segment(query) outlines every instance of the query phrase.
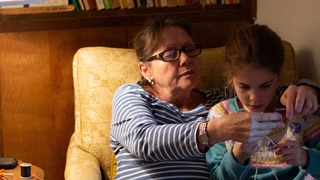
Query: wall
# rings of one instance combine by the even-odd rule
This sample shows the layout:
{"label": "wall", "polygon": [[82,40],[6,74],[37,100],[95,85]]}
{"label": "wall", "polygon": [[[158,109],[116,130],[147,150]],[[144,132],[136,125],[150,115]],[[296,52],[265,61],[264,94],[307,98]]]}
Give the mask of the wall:
{"label": "wall", "polygon": [[302,0],[257,0],[257,18],[256,23],[266,24],[280,35],[282,39],[291,42],[295,50],[298,68],[299,78],[308,78],[320,83],[320,50],[319,52],[320,44],[320,13],[319,9],[320,5],[320,0],[310,0],[306,1]]}

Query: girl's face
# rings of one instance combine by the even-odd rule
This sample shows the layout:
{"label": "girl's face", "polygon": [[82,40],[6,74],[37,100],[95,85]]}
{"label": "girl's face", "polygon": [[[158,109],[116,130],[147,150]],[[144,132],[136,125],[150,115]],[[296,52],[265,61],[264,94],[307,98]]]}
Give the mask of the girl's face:
{"label": "girl's face", "polygon": [[255,68],[249,65],[238,69],[232,78],[233,84],[237,95],[242,104],[242,107],[249,112],[264,112],[268,106],[273,100],[275,95],[278,77],[277,74],[267,69],[259,68]]}
{"label": "girl's face", "polygon": [[[144,69],[143,73],[146,79],[153,79],[155,83],[153,87],[162,94],[170,94],[192,89],[196,87],[199,79],[200,72],[200,60],[199,56],[190,57],[183,52],[181,52],[179,59],[171,62],[165,62],[160,58],[151,61],[143,65]],[[193,40],[185,30],[179,27],[171,26],[173,27],[166,27],[163,35],[164,41],[159,47],[153,54],[154,55],[161,53],[167,50],[180,49],[194,44]]]}

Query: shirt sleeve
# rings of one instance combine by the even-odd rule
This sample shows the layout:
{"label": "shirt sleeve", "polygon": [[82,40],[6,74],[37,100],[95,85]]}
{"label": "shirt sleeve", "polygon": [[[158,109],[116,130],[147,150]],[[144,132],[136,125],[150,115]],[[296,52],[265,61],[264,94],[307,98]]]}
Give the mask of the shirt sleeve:
{"label": "shirt sleeve", "polygon": [[206,155],[206,160],[210,175],[210,179],[219,179],[223,180],[238,179],[245,179],[245,178],[248,174],[250,170],[250,169],[251,168],[246,166],[250,166],[250,158],[246,163],[246,165],[239,164],[235,158],[232,153],[232,149],[229,151],[226,150],[226,147],[224,142],[220,142],[222,143],[217,143],[217,144],[210,148]]}
{"label": "shirt sleeve", "polygon": [[[315,148],[312,148],[304,147],[306,150],[308,154],[308,159],[309,163],[307,168],[305,169],[303,169],[300,167],[301,170],[305,170],[307,172],[313,177],[317,179],[320,179],[320,172],[319,167],[320,157],[320,153],[319,149]],[[318,145],[320,142],[320,141],[318,141]]]}
{"label": "shirt sleeve", "polygon": [[[155,118],[149,103],[144,96],[143,92],[139,92],[135,89],[129,89],[123,88],[117,90],[114,96],[111,129],[111,138],[114,142],[111,142],[111,147],[115,153],[120,149],[124,148],[133,155],[139,158],[150,161],[163,161],[183,159],[193,157],[203,157],[203,153],[200,152],[197,147],[196,137],[199,121],[194,120],[189,123],[177,123],[173,121],[172,123],[162,123],[161,120]],[[170,120],[170,116],[165,118]]]}
{"label": "shirt sleeve", "polygon": [[304,133],[305,146],[304,147],[308,154],[308,167],[305,169],[299,168],[306,171],[316,179],[320,179],[320,169],[319,165],[320,159],[320,116],[318,115],[310,115],[308,120],[306,122],[305,127],[306,131]]}
{"label": "shirt sleeve", "polygon": [[221,104],[223,103],[221,102],[217,104],[210,108],[208,115],[208,119],[207,117],[208,121],[209,119],[222,117],[224,115],[228,114],[224,108]]}

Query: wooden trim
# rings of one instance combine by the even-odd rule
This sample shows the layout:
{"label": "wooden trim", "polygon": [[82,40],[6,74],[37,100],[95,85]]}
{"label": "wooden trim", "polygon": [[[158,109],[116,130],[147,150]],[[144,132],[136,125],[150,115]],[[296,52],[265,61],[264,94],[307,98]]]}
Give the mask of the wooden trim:
{"label": "wooden trim", "polygon": [[50,30],[71,29],[88,28],[111,27],[124,26],[124,27],[141,25],[147,18],[165,14],[170,15],[180,16],[187,19],[191,22],[223,21],[229,21],[241,19],[246,19],[249,21],[256,17],[256,0],[243,0],[242,4],[220,5],[208,5],[204,7],[197,5],[178,7],[150,8],[138,9],[126,9],[122,10],[118,9],[110,10],[79,11],[52,13],[28,14],[12,15],[0,15],[0,32],[14,32],[33,31]]}

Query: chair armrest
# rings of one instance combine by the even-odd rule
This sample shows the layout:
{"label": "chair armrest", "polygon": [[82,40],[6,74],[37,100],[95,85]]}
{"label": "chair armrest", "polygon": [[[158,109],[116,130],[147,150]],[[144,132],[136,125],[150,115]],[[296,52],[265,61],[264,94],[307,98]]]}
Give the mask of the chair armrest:
{"label": "chair armrest", "polygon": [[95,157],[91,154],[81,149],[81,147],[77,144],[76,143],[74,139],[75,134],[73,134],[70,140],[69,146],[67,152],[66,165],[64,174],[65,178],[65,180],[75,180],[73,179],[82,180],[101,180],[102,178],[100,168],[100,164],[97,158]]}

